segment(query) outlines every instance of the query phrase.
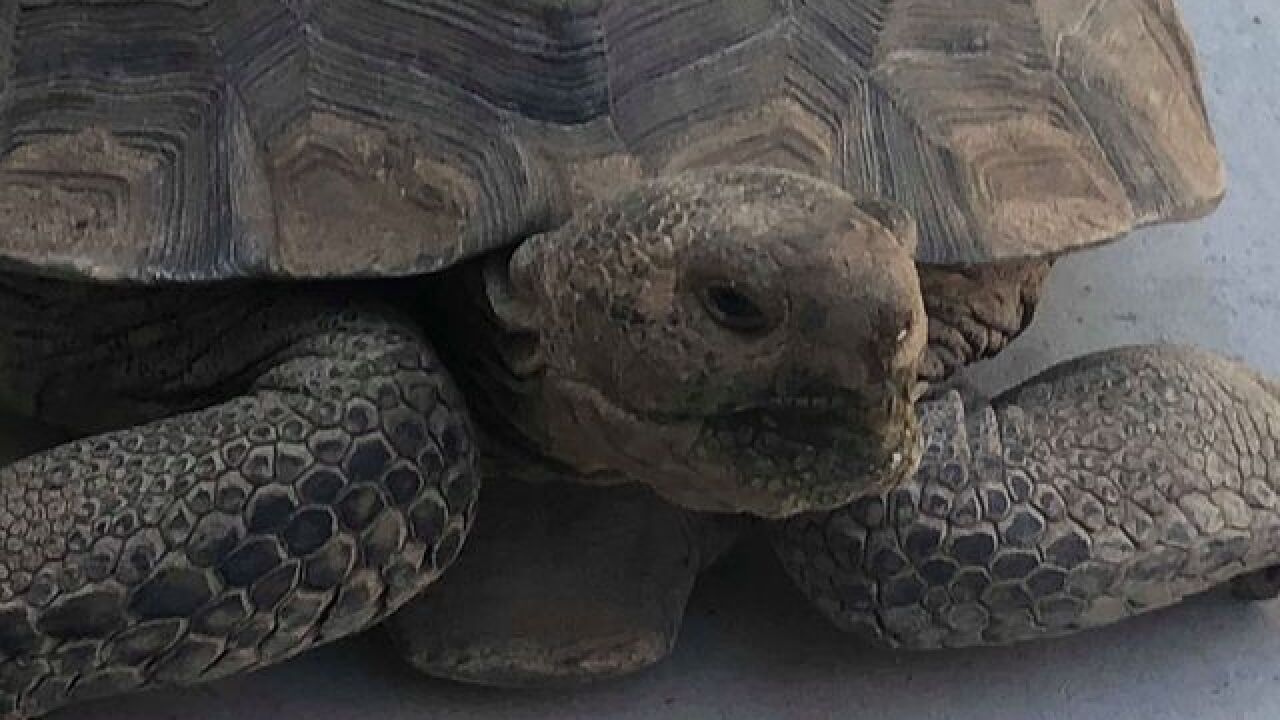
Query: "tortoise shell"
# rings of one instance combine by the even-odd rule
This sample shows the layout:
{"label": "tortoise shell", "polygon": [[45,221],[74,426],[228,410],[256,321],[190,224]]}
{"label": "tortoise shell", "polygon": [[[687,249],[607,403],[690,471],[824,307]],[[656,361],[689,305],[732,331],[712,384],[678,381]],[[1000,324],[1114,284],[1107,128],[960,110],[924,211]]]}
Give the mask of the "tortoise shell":
{"label": "tortoise shell", "polygon": [[1172,0],[406,0],[185,0],[118,2],[4,0],[0,10],[0,258],[15,267],[109,280],[200,281],[248,277],[375,277],[429,273],[553,226],[594,194],[632,180],[718,164],[773,165],[829,180],[856,194],[877,196],[906,208],[920,224],[920,262],[969,264],[1052,255],[1119,237],[1137,226],[1198,216],[1213,208],[1224,191],[1223,171],[1206,115],[1194,51]]}

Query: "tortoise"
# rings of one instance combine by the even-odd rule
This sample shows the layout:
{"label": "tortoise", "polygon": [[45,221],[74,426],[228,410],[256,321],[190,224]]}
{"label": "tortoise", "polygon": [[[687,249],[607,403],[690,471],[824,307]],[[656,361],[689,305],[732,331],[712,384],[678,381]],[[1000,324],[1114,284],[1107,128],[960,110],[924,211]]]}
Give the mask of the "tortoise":
{"label": "tortoise", "polygon": [[[35,717],[82,699],[205,681],[263,667],[377,623],[445,573],[465,540],[489,450],[509,441],[540,464],[597,483],[642,482],[693,509],[779,516],[839,505],[911,468],[916,426],[909,398],[928,331],[904,213],[795,171],[733,165],[641,174],[588,194],[629,164],[600,112],[601,58],[579,47],[577,12],[551,4],[254,2],[6,3],[0,6],[4,144],[0,160],[0,406],[63,431],[70,439],[0,468],[0,717]],[[743,452],[755,436],[770,442]]]}
{"label": "tortoise", "polygon": [[[477,528],[455,572],[392,618],[385,636],[412,664],[430,675],[498,686],[573,683],[623,675],[656,663],[672,650],[695,577],[748,530],[769,535],[786,569],[820,610],[838,625],[878,644],[912,648],[1000,644],[1067,634],[1160,606],[1231,579],[1242,597],[1265,598],[1275,594],[1277,530],[1273,479],[1265,473],[1190,473],[1215,448],[1221,470],[1264,460],[1265,446],[1211,409],[1255,420],[1261,438],[1277,409],[1274,385],[1240,365],[1185,348],[1153,347],[1114,351],[1069,362],[992,401],[953,391],[961,367],[999,352],[1030,323],[1047,271],[1057,256],[1119,237],[1131,226],[1197,218],[1217,207],[1225,182],[1203,99],[1195,51],[1173,2],[1021,3],[878,2],[846,0],[776,5],[650,3],[600,4],[605,26],[625,12],[639,30],[615,35],[655,56],[680,53],[692,35],[749,39],[696,67],[664,66],[674,112],[765,94],[709,130],[683,131],[717,149],[710,159],[800,170],[905,210],[917,227],[916,261],[929,322],[929,342],[920,369],[921,464],[905,482],[873,492],[842,508],[761,523],[675,507],[642,488],[591,489],[569,474],[532,485],[526,463],[507,463],[485,489]],[[714,67],[750,80],[730,86],[714,85]],[[672,156],[702,162],[698,146]]]}
{"label": "tortoise", "polygon": [[40,2],[0,5],[0,329],[0,406],[62,429],[72,439],[0,468],[5,546],[0,581],[0,716],[33,717],[80,699],[207,680],[262,667],[375,624],[437,582],[464,546],[482,476],[499,488],[568,479],[622,499],[641,483],[679,511],[692,567],[729,542],[721,516],[785,517],[832,510],[907,481],[925,450],[914,405],[917,385],[998,349],[1027,322],[1047,261],[1118,237],[1137,226],[1207,213],[1222,194],[1222,177],[1185,36],[1169,3],[1099,3],[1086,13],[1060,4],[953,7],[950,2],[501,0],[482,2]]}

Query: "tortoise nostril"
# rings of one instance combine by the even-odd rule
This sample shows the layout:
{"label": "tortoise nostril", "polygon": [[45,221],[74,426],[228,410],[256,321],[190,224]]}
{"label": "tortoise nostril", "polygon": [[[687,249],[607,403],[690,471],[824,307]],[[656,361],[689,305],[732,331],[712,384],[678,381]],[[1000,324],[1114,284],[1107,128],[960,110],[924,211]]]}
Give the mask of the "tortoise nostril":
{"label": "tortoise nostril", "polygon": [[770,320],[767,314],[756,301],[739,289],[727,284],[717,284],[706,287],[703,292],[703,301],[712,318],[719,324],[731,330],[746,333],[758,333],[769,329]]}

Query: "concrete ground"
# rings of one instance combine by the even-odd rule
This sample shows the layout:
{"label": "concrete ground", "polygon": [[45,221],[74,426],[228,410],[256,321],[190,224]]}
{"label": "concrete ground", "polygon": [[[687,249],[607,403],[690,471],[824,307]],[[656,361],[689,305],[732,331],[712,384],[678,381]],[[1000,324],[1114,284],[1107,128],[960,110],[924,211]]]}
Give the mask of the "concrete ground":
{"label": "concrete ground", "polygon": [[[1107,629],[1059,641],[1002,649],[916,655],[873,652],[832,631],[786,583],[766,552],[742,551],[704,580],[696,595],[678,652],[668,663],[639,677],[577,692],[496,692],[424,680],[391,659],[374,635],[324,649],[282,667],[210,686],[100,703],[55,715],[61,720],[166,720],[173,718],[294,720],[548,718],[913,718],[1224,718],[1236,720],[1280,718],[1280,603],[1243,606],[1218,593]],[[978,375],[993,387],[1009,384],[1061,359],[1109,346],[1156,341],[1196,343],[1237,357],[1280,377],[1280,247],[1273,230],[1280,225],[1280,185],[1273,178],[1280,166],[1280,5],[1274,0],[1181,0],[1204,60],[1209,100],[1232,180],[1230,196],[1218,214],[1199,224],[1148,231],[1108,249],[1077,256],[1057,267],[1044,309],[1029,336]]]}

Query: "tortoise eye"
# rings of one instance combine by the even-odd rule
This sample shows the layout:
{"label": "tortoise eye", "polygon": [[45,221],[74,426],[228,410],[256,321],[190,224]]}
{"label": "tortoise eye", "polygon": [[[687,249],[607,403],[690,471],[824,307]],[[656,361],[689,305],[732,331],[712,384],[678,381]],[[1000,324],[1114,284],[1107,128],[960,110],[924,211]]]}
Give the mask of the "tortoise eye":
{"label": "tortoise eye", "polygon": [[768,315],[755,300],[739,289],[727,284],[715,284],[703,289],[703,302],[709,313],[717,323],[733,331],[743,333],[758,333],[767,330],[770,324]]}

